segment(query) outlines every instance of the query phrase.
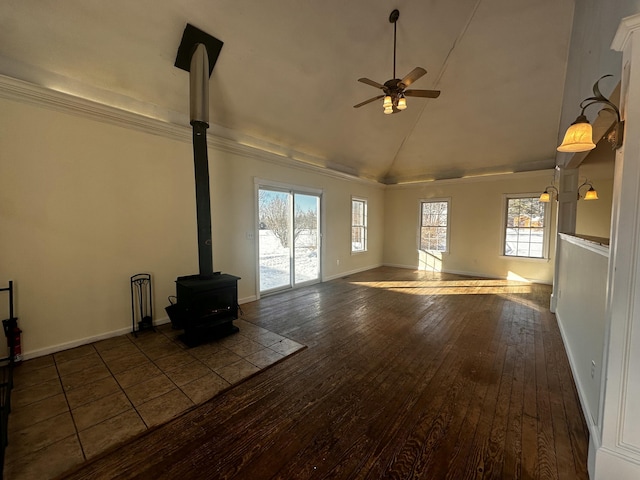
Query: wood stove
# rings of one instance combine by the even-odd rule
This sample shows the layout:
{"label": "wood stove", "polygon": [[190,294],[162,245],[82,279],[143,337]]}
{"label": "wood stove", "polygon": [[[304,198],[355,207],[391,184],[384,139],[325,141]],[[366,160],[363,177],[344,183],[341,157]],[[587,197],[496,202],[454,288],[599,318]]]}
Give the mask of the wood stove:
{"label": "wood stove", "polygon": [[208,81],[223,44],[223,42],[187,23],[174,65],[190,73],[190,123],[193,129],[194,164],[198,237],[199,274],[180,277],[176,280],[176,291],[177,303],[165,308],[174,328],[184,329],[183,341],[188,345],[192,346],[210,339],[227,335],[240,331],[232,322],[237,319],[238,305],[237,283],[240,277],[213,271],[209,176],[206,131],[208,127],[209,110]]}
{"label": "wood stove", "polygon": [[196,275],[178,277],[176,284],[177,302],[174,311],[173,326],[184,329],[184,335],[180,338],[189,346],[193,346],[208,340],[228,335],[239,331],[238,327],[234,326],[232,322],[238,318],[238,304],[237,281],[241,278],[227,274],[217,273],[207,277]]}

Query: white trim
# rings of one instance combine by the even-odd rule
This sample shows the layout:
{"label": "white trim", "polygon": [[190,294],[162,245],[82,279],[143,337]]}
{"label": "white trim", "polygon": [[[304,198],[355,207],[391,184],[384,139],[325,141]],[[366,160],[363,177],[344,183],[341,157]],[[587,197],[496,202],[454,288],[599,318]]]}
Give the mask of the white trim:
{"label": "white trim", "polygon": [[342,278],[354,274],[359,273],[377,268],[383,266],[383,264],[377,264],[369,266],[363,267],[356,269],[325,277],[321,280],[324,282]]}
{"label": "white trim", "polygon": [[[28,351],[23,354],[23,360],[27,360],[51,354],[89,344],[111,338],[128,334],[132,332],[131,326],[127,326],[116,330],[59,344],[47,347],[41,349]],[[157,327],[171,322],[167,316],[153,320],[153,325]],[[247,297],[238,300],[238,304],[245,304],[257,300],[256,295]]]}
{"label": "white trim", "polygon": [[[356,255],[369,252],[368,248],[369,244],[368,239],[368,198],[360,196],[351,195],[349,210],[350,214],[350,224],[349,233],[350,255]],[[364,222],[363,226],[364,230],[364,248],[361,250],[353,250],[353,203],[354,201],[358,202],[362,202],[364,204],[363,211],[364,209],[363,216]]]}
{"label": "white trim", "polygon": [[423,188],[426,186],[440,187],[444,185],[473,183],[488,182],[493,182],[501,180],[508,181],[512,181],[521,179],[536,178],[547,178],[555,172],[554,168],[549,169],[535,170],[519,172],[511,172],[477,175],[472,175],[458,178],[442,179],[427,180],[411,182],[391,184],[387,184],[385,188],[392,189],[400,189]]}
{"label": "white trim", "polygon": [[277,188],[286,191],[293,191],[297,193],[301,193],[305,194],[308,193],[314,195],[323,195],[323,189],[297,185],[276,181],[265,179],[258,177],[254,177],[254,185]]}
{"label": "white trim", "polygon": [[[187,116],[174,112],[166,112],[162,115],[158,114],[157,107],[145,104],[140,105],[153,112],[160,118],[156,118],[136,112],[126,110],[50,89],[0,74],[0,98],[49,109],[142,132],[188,143],[192,143],[192,133]],[[363,183],[385,189],[385,185],[373,177],[361,176],[355,173],[347,173],[339,170],[348,168],[281,145],[276,144],[216,125],[211,124],[207,141],[208,147],[220,151],[256,159],[283,166],[313,172],[330,177]]]}
{"label": "white trim", "polygon": [[635,30],[640,29],[640,13],[635,15],[629,16],[622,19],[611,44],[611,49],[620,52],[622,52],[625,48]]}
{"label": "white trim", "polygon": [[550,243],[552,207],[549,207],[550,203],[544,203],[544,215],[543,238],[543,248],[542,257],[529,257],[505,255],[507,220],[508,211],[507,206],[509,199],[528,198],[538,198],[540,193],[506,193],[502,195],[501,240],[499,254],[498,256],[510,259],[525,260],[546,261],[550,261]]}
{"label": "white trim", "polygon": [[527,257],[517,256],[499,255],[498,258],[502,260],[509,260],[513,261],[513,260],[525,262],[540,263],[548,263],[552,260],[547,257],[537,258],[539,257]]}
{"label": "white trim", "polygon": [[[23,354],[23,359],[27,360],[51,354],[88,344],[115,337],[131,333],[132,331],[131,325],[108,332],[67,342],[51,346],[36,350],[28,351]],[[153,321],[153,326],[158,326],[171,322],[167,316]]]}
{"label": "white trim", "polygon": [[559,237],[563,240],[598,254],[604,256],[608,258],[610,253],[609,247],[599,244],[595,242],[578,237],[568,234],[562,233],[558,233]]}
{"label": "white trim", "polygon": [[418,209],[418,218],[417,239],[416,247],[418,251],[421,251],[421,244],[422,212],[422,207],[423,203],[440,203],[447,202],[447,214],[446,237],[446,250],[442,251],[436,250],[423,250],[426,252],[437,252],[441,254],[450,254],[450,229],[451,223],[450,219],[452,199],[451,197],[438,197],[436,198],[422,198],[417,201],[419,202]]}
{"label": "white trim", "polygon": [[589,450],[596,452],[601,446],[602,433],[596,419],[593,419],[589,412],[587,401],[587,396],[574,362],[574,355],[571,349],[570,343],[568,342],[567,335],[564,329],[562,320],[559,311],[556,314],[556,322],[559,328],[564,347],[566,351],[569,362],[572,375],[577,390],[582,412],[582,416],[587,424],[589,432]]}
{"label": "white trim", "polygon": [[[297,185],[255,177],[254,178],[254,226],[255,232],[254,237],[255,241],[254,244],[256,264],[256,272],[255,299],[258,300],[261,296],[320,283],[322,279],[324,256],[323,234],[325,225],[324,220],[324,190],[316,188]],[[294,201],[290,202],[290,214],[293,219],[294,211],[295,195],[300,194],[318,197],[318,202],[319,230],[318,234],[319,250],[319,265],[318,278],[304,282],[296,283],[294,268],[295,262],[293,256],[291,256],[290,281],[289,286],[276,287],[275,289],[262,292],[260,286],[259,223],[259,192],[262,187],[266,190],[279,191],[294,196]],[[290,229],[290,245],[293,245],[293,230]],[[293,247],[290,252],[293,255]]]}
{"label": "white trim", "polygon": [[239,299],[238,298],[238,303],[241,305],[252,302],[258,300],[258,299],[257,295],[253,295],[246,297]]}

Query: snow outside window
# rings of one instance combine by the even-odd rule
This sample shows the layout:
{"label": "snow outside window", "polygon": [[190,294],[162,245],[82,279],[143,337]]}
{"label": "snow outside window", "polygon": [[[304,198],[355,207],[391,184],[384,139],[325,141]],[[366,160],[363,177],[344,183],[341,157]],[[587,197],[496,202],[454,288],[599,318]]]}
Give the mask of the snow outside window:
{"label": "snow outside window", "polygon": [[537,258],[545,258],[548,230],[548,223],[546,219],[546,203],[541,203],[538,197],[506,196],[506,212],[504,236],[503,253],[506,256]]}
{"label": "snow outside window", "polygon": [[352,198],[352,217],[351,240],[351,249],[352,253],[357,252],[363,252],[367,251],[367,201],[364,199]]}

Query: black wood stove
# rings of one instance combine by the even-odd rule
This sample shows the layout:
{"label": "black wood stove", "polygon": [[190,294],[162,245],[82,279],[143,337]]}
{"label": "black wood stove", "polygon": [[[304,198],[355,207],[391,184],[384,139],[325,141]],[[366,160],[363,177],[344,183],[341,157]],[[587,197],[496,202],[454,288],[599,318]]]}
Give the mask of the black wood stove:
{"label": "black wood stove", "polygon": [[173,327],[184,329],[183,341],[190,346],[196,345],[204,341],[238,332],[240,330],[231,322],[238,318],[238,303],[237,284],[239,277],[227,274],[216,273],[207,278],[197,275],[178,277],[176,284],[177,301],[175,305],[178,316],[175,322],[172,318]]}
{"label": "black wood stove", "polygon": [[189,24],[185,28],[174,66],[190,72],[190,120],[193,130],[194,161],[198,234],[199,274],[179,277],[176,281],[176,303],[165,308],[174,328],[184,329],[183,341],[189,346],[240,331],[232,322],[238,317],[238,304],[237,283],[240,277],[213,271],[209,178],[206,133],[208,126],[208,110],[209,106],[208,81],[223,44],[224,43]]}

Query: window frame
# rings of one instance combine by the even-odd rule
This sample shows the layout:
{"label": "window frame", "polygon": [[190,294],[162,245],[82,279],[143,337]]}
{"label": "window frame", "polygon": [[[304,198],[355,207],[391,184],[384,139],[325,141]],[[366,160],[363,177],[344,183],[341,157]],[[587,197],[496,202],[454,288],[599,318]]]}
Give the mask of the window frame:
{"label": "window frame", "polygon": [[[550,203],[543,203],[544,214],[543,227],[542,256],[538,257],[514,255],[507,255],[505,251],[507,239],[508,215],[508,205],[510,199],[515,199],[529,198],[539,202],[539,193],[513,193],[511,194],[503,194],[501,222],[501,234],[500,257],[507,259],[514,259],[524,261],[548,261],[550,252],[551,220],[551,216],[552,212],[550,207]],[[535,228],[533,227],[523,227],[526,228]]]}
{"label": "window frame", "polygon": [[[350,213],[351,217],[350,248],[351,254],[357,254],[366,253],[368,250],[368,202],[367,198],[356,196],[351,196],[351,204]],[[355,224],[354,221],[354,202],[361,202],[363,205],[363,225]],[[363,236],[364,239],[362,243],[364,244],[362,249],[354,249],[353,232],[354,228],[362,228]]]}
{"label": "window frame", "polygon": [[[425,252],[437,252],[443,254],[448,254],[450,251],[450,242],[451,220],[451,197],[442,197],[440,198],[436,198],[420,199],[418,203],[418,218],[417,241],[417,250]],[[446,241],[446,250],[427,250],[422,248],[421,239],[423,225],[422,224],[422,218],[423,204],[427,203],[446,203],[447,207]]]}

